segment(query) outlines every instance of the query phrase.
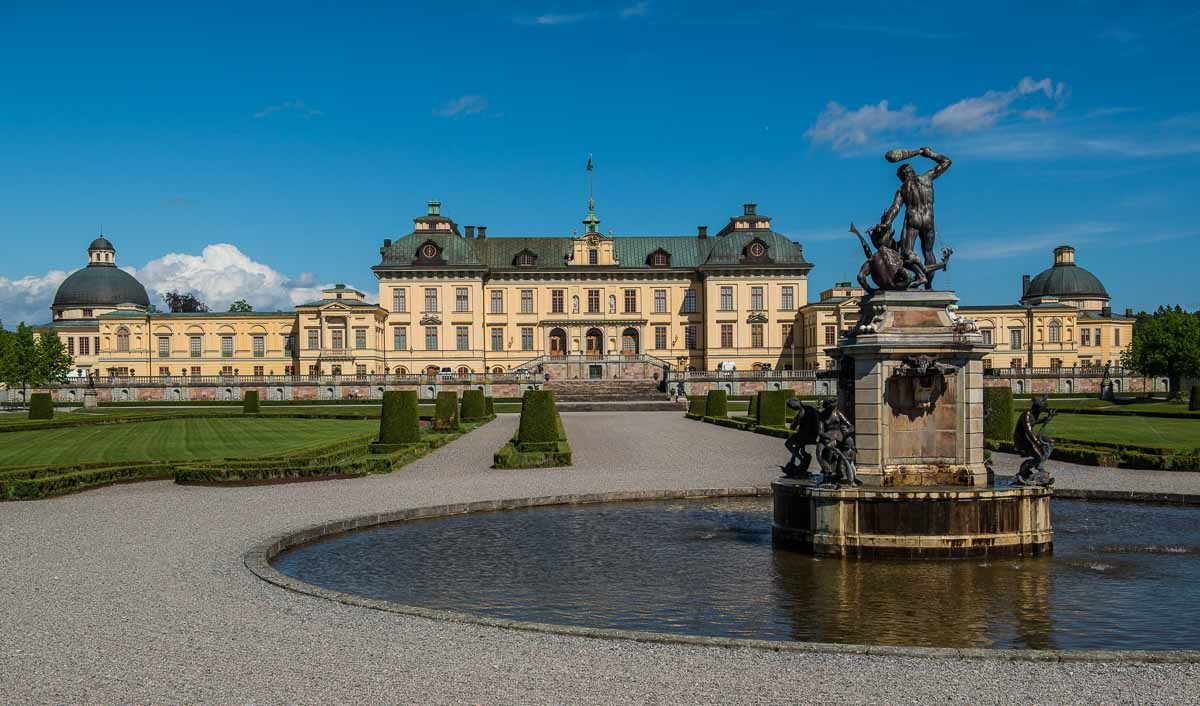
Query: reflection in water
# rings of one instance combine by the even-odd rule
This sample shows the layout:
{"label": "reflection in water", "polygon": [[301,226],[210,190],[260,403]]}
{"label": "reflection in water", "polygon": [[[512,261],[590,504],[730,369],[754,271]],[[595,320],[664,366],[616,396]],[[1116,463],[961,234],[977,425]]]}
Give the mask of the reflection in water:
{"label": "reflection in water", "polygon": [[1054,501],[1056,540],[1054,555],[1029,559],[915,561],[820,559],[771,547],[769,499],[755,498],[548,508],[417,521],[344,535],[290,551],[275,560],[279,570],[320,586],[402,603],[520,620],[761,639],[932,646],[1091,649],[1200,649],[1200,622],[1193,619],[1200,586],[1200,533],[1194,527],[1195,508]]}

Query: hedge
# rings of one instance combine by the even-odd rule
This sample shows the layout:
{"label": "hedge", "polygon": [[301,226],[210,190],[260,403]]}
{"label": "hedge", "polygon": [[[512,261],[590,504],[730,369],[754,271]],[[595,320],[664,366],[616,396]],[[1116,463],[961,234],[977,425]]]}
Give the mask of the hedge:
{"label": "hedge", "polygon": [[763,426],[781,427],[786,423],[787,409],[786,402],[794,396],[794,391],[790,389],[780,389],[782,390],[763,391],[758,394],[758,405],[757,424]]}
{"label": "hedge", "polygon": [[985,387],[983,397],[985,414],[984,419],[984,435],[986,439],[1011,440],[1015,425],[1012,390],[1007,387]]}
{"label": "hedge", "polygon": [[416,391],[388,391],[384,393],[380,422],[380,429],[377,441],[380,444],[411,444],[420,440],[419,410]]}
{"label": "hedge", "polygon": [[541,390],[530,390],[525,393],[518,428],[512,439],[494,454],[493,467],[507,469],[569,466],[572,462],[572,451],[567,441],[564,427],[557,411],[553,392]]}
{"label": "hedge", "polygon": [[[1114,445],[1108,445],[1060,440],[1055,446],[1051,456],[1052,460],[1095,466],[1151,470],[1200,471],[1200,450],[1184,451],[1166,450],[1166,453],[1155,453],[1137,448],[1121,448]],[[1014,453],[1014,445],[1010,442],[987,439],[984,446],[990,450]]]}
{"label": "hedge", "polygon": [[141,480],[166,479],[173,475],[174,469],[171,465],[159,463],[132,463],[52,475],[7,481],[3,483],[6,498],[16,500],[30,500],[60,495],[118,482]]}
{"label": "hedge", "polygon": [[257,390],[252,390],[244,392],[243,405],[243,414],[258,414],[260,411],[260,405],[259,394]]}
{"label": "hedge", "polygon": [[457,392],[449,391],[442,391],[437,394],[433,425],[434,429],[440,431],[452,431],[457,429],[459,425]]}
{"label": "hedge", "polygon": [[710,417],[728,417],[728,402],[726,390],[710,390],[707,395],[705,405],[705,416]]}
{"label": "hedge", "polygon": [[558,415],[553,392],[542,390],[529,390],[525,394],[516,438],[519,444],[553,442],[559,440]]}
{"label": "hedge", "polygon": [[705,415],[706,399],[704,398],[690,398],[688,404],[687,414],[701,417]]}
{"label": "hedge", "polygon": [[460,419],[464,421],[478,420],[487,416],[486,403],[485,396],[482,390],[476,389],[468,389],[463,392],[460,410]]}
{"label": "hedge", "polygon": [[1196,384],[1191,387],[1190,392],[1189,405],[1188,407],[1189,411],[1200,411],[1200,384]]}
{"label": "hedge", "polygon": [[50,394],[35,392],[30,395],[29,402],[29,406],[28,419],[35,420],[48,420],[53,419],[54,413],[54,404]]}
{"label": "hedge", "polygon": [[485,412],[486,416],[490,418],[495,416],[495,401],[493,397],[487,396],[485,399]]}
{"label": "hedge", "polygon": [[756,422],[759,417],[761,406],[761,402],[766,392],[764,391],[760,391],[750,398],[749,404],[746,413],[746,417]]}

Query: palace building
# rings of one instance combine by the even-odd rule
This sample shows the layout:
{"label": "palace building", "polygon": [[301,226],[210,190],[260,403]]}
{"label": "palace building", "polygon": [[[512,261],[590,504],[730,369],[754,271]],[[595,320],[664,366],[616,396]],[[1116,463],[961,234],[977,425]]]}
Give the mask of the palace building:
{"label": "palace building", "polygon": [[[361,292],[341,284],[324,290],[321,298],[288,311],[177,313],[157,312],[139,281],[116,267],[116,247],[102,236],[89,245],[87,266],[67,277],[54,298],[52,321],[39,330],[57,332],[73,356],[79,373],[101,377],[455,375],[553,369],[568,377],[629,377],[630,361],[645,363],[641,370],[823,370],[833,366],[825,352],[856,322],[863,289],[838,282],[808,303],[809,263],[800,244],[771,229],[771,219],[750,203],[712,235],[704,225],[690,235],[616,236],[602,233],[592,201],[580,233],[553,237],[489,237],[485,226],[459,226],[432,200],[407,235],[383,241],[378,264],[371,268],[378,281],[378,305]],[[1073,247],[1056,248],[1054,266],[1025,282],[1018,304],[961,307],[997,348],[988,361],[992,367],[1062,367],[1119,364],[1120,351],[1131,341],[1133,317],[1112,314],[1106,289],[1094,275],[1076,264]]]}

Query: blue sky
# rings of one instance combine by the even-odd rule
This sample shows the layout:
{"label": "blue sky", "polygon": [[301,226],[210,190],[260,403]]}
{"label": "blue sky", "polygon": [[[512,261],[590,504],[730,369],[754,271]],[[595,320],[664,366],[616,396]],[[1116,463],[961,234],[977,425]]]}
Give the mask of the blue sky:
{"label": "blue sky", "polygon": [[1191,212],[1200,189],[1200,87],[1196,68],[1200,10],[1192,3],[979,4],[975,3],[786,4],[622,0],[615,3],[431,3],[389,7],[306,4],[194,6],[7,3],[0,12],[0,223],[0,318],[44,320],[56,281],[84,263],[84,249],[100,225],[150,288],[192,288],[221,306],[239,290],[260,307],[286,306],[322,283],[344,281],[374,292],[373,265],[382,239],[408,232],[430,197],[461,224],[487,224],[491,235],[568,235],[584,215],[586,155],[595,153],[596,196],[603,227],[619,234],[692,234],[697,223],[718,227],[752,199],[780,231],[800,241],[814,264],[809,294],[856,273],[862,254],[845,226],[877,220],[898,182],[882,154],[888,147],[930,145],[954,158],[953,169],[937,183],[939,237],[957,252],[940,284],[957,289],[965,304],[1010,303],[1018,296],[1020,276],[1047,267],[1055,244],[1075,243],[1080,262],[1105,280],[1117,308],[1200,303],[1194,282],[1200,227]]}

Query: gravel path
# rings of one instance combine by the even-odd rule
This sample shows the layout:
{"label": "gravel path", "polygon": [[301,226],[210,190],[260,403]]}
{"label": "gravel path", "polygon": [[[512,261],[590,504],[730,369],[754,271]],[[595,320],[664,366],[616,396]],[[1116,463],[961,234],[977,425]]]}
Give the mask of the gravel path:
{"label": "gravel path", "polygon": [[[285,591],[251,576],[242,563],[242,553],[270,536],[336,519],[403,508],[478,500],[603,491],[767,484],[776,474],[782,456],[779,440],[685,420],[678,413],[564,414],[577,465],[569,469],[502,471],[487,469],[491,454],[512,432],[518,419],[507,415],[393,475],[353,480],[239,488],[180,487],[166,481],[118,486],[47,501],[0,504],[0,697],[4,703],[200,703],[781,703],[814,702],[930,703],[1192,702],[1200,695],[1200,665],[1049,664],[781,653],[754,650],[644,644],[529,633],[434,621],[352,607]],[[1200,474],[1154,474],[1191,492],[1200,491]],[[1089,477],[1071,468],[1070,482],[1089,483]],[[1124,471],[1093,471],[1101,476],[1133,477]]]}

